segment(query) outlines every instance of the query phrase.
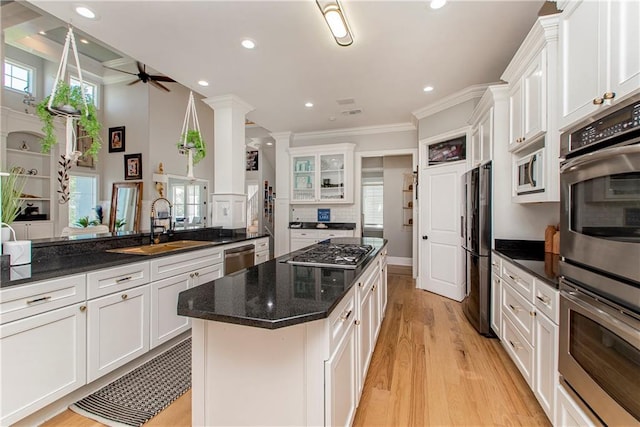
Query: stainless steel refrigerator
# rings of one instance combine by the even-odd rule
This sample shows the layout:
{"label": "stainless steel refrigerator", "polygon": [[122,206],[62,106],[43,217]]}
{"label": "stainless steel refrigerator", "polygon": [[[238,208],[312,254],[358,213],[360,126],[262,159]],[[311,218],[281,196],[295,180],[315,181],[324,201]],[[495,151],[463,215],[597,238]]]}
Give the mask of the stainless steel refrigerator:
{"label": "stainless steel refrigerator", "polygon": [[462,246],[465,251],[466,259],[466,297],[462,302],[464,313],[469,321],[479,333],[488,336],[493,336],[490,326],[490,297],[491,273],[490,265],[491,249],[491,162],[487,162],[467,172],[463,177],[464,191],[463,209]]}

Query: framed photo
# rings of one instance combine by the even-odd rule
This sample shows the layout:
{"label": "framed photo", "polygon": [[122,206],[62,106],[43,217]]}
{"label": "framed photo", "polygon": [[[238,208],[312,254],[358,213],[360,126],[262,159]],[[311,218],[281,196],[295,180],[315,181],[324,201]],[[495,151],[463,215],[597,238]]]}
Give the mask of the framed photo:
{"label": "framed photo", "polygon": [[83,153],[76,162],[77,166],[85,167],[94,168],[94,158],[90,155],[85,156],[84,153],[89,149],[92,144],[93,140],[89,137],[85,130],[78,124],[76,126],[76,149],[82,153]]}
{"label": "framed photo", "polygon": [[248,151],[246,154],[246,171],[258,171],[258,151]]}
{"label": "framed photo", "polygon": [[119,127],[115,127],[109,128],[109,139],[108,152],[125,152],[125,129],[124,125]]}
{"label": "framed photo", "polygon": [[125,180],[138,180],[142,179],[142,157],[141,153],[137,153],[139,154],[124,155],[124,170]]}

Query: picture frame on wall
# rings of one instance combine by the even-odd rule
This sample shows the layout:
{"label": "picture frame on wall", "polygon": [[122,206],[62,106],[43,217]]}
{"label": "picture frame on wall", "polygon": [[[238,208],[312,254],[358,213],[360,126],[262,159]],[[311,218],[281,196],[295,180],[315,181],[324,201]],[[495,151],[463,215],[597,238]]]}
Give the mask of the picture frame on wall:
{"label": "picture frame on wall", "polygon": [[142,179],[142,157],[141,153],[124,155],[124,170],[125,180],[138,180]]}
{"label": "picture frame on wall", "polygon": [[249,151],[247,152],[246,153],[246,171],[258,171],[259,166],[258,163],[258,158],[259,152],[257,151]]}
{"label": "picture frame on wall", "polygon": [[76,126],[76,149],[83,154],[76,160],[76,165],[82,167],[94,168],[94,160],[93,156],[84,154],[91,147],[93,140],[88,135],[86,131],[78,124]]}
{"label": "picture frame on wall", "polygon": [[125,126],[120,126],[118,127],[113,127],[109,128],[109,137],[108,152],[125,152]]}

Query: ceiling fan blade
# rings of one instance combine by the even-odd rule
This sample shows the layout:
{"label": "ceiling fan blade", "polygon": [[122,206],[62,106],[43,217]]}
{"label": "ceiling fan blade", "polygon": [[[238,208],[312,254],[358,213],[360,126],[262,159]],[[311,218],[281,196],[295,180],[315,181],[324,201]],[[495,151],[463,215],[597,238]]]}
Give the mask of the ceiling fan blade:
{"label": "ceiling fan blade", "polygon": [[136,61],[136,64],[138,69],[140,73],[146,74],[146,70],[145,72],[146,66],[138,61]]}
{"label": "ceiling fan blade", "polygon": [[107,69],[124,73],[136,76],[138,75],[135,73],[130,72],[113,68],[106,66],[102,66]]}
{"label": "ceiling fan blade", "polygon": [[149,75],[150,79],[158,81],[167,82],[175,82],[175,80],[169,77],[161,75]]}
{"label": "ceiling fan blade", "polygon": [[154,86],[160,89],[164,90],[168,92],[170,92],[170,90],[166,87],[160,83],[155,81],[156,80],[149,80],[148,82]]}
{"label": "ceiling fan blade", "polygon": [[140,79],[133,81],[129,83],[128,82],[128,86],[134,85],[135,84],[141,81]]}

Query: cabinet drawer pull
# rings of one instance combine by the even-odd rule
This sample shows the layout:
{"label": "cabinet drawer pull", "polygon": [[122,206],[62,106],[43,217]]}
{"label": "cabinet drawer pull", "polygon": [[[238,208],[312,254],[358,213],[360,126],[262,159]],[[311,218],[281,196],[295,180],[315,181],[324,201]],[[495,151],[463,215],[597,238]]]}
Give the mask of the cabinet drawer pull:
{"label": "cabinet drawer pull", "polygon": [[529,312],[529,313],[531,317],[536,317],[537,313],[538,312],[532,311]]}
{"label": "cabinet drawer pull", "polygon": [[189,274],[190,278],[194,278],[194,273],[191,273]]}
{"label": "cabinet drawer pull", "polygon": [[194,273],[196,277],[199,277],[199,272],[196,272]]}
{"label": "cabinet drawer pull", "polygon": [[614,92],[605,92],[603,95],[603,99],[606,100],[614,99],[616,95],[616,93]]}
{"label": "cabinet drawer pull", "polygon": [[341,315],[340,318],[342,321],[346,321],[351,315],[352,314],[352,310],[350,310],[345,314]]}
{"label": "cabinet drawer pull", "polygon": [[376,285],[374,285],[373,287],[372,285],[371,292],[374,292],[376,289]]}
{"label": "cabinet drawer pull", "polygon": [[132,276],[128,276],[126,277],[120,278],[116,280],[116,283],[121,283],[132,279]]}
{"label": "cabinet drawer pull", "polygon": [[81,312],[85,312],[87,308],[87,307],[83,305],[84,306],[80,306],[79,309]]}
{"label": "cabinet drawer pull", "polygon": [[508,304],[510,308],[511,308],[514,313],[516,313],[520,311],[521,311],[522,307],[520,306],[515,306],[511,304]]}
{"label": "cabinet drawer pull", "polygon": [[536,298],[545,304],[548,305],[550,304],[551,300],[549,297],[545,296],[536,296]]}
{"label": "cabinet drawer pull", "polygon": [[513,281],[517,282],[519,281],[519,277],[517,276],[513,276],[507,273],[507,276],[513,280]]}
{"label": "cabinet drawer pull", "polygon": [[522,349],[521,343],[517,342],[516,340],[515,344],[513,341],[509,340],[509,344],[511,345],[513,349],[518,350]]}
{"label": "cabinet drawer pull", "polygon": [[603,104],[604,101],[603,98],[601,98],[597,97],[599,98],[594,98],[592,102],[593,102],[594,105],[599,105]]}
{"label": "cabinet drawer pull", "polygon": [[44,297],[38,298],[31,300],[27,300],[26,303],[28,304],[32,304],[37,302],[41,302],[50,300],[53,297],[49,296]]}
{"label": "cabinet drawer pull", "polygon": [[126,294],[122,294],[121,298],[124,300],[128,298],[128,295]]}

